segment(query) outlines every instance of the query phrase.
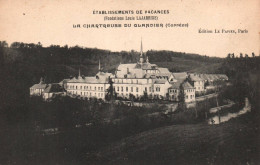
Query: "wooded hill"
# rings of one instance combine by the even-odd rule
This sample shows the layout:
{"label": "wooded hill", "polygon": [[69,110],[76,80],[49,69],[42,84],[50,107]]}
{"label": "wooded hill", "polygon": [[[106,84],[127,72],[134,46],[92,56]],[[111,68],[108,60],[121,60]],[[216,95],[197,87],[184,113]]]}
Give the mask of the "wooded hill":
{"label": "wooded hill", "polygon": [[[39,81],[40,77],[45,77],[46,82],[56,82],[68,77],[77,75],[79,67],[81,69],[81,73],[86,76],[93,75],[98,72],[98,62],[100,59],[103,71],[114,72],[117,66],[121,63],[135,63],[139,58],[140,52],[135,51],[133,50],[129,52],[125,51],[117,52],[93,48],[85,48],[77,46],[71,47],[66,46],[52,45],[48,47],[42,47],[40,43],[36,44],[28,44],[16,42],[10,45],[10,47],[2,47],[1,58],[2,63],[6,65],[14,64],[16,68],[19,67],[19,72],[23,72],[30,75],[33,84]],[[215,57],[202,56],[197,54],[192,54],[162,50],[162,51],[150,50],[144,53],[146,57],[148,55],[150,63],[154,63],[162,67],[167,67],[170,71],[177,72],[188,71],[206,73],[218,73],[223,59]]]}

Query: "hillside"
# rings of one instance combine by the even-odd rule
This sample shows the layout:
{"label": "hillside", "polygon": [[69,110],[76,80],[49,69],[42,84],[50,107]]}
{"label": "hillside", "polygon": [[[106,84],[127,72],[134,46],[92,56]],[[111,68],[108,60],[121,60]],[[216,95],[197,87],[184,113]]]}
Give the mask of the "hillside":
{"label": "hillside", "polygon": [[252,118],[252,114],[247,114],[231,121],[230,122],[218,125],[197,124],[187,125],[174,125],[160,128],[138,134],[124,139],[107,147],[102,149],[98,152],[94,153],[90,156],[86,157],[86,162],[89,162],[99,164],[143,164],[188,164],[186,165],[195,164],[257,164],[260,162],[259,151],[260,140],[259,139],[259,124],[255,123],[255,125],[250,119]]}
{"label": "hillside", "polygon": [[[47,82],[59,81],[64,78],[68,78],[70,76],[76,76],[80,67],[82,74],[87,76],[95,74],[98,70],[98,62],[100,59],[103,71],[114,72],[117,66],[121,63],[135,63],[139,58],[140,53],[135,51],[125,52],[127,51],[116,52],[112,52],[108,50],[85,48],[77,46],[68,48],[67,46],[61,47],[57,45],[53,45],[49,47],[42,47],[39,45],[19,43],[16,43],[11,45],[11,47],[4,47],[0,53],[3,64],[10,65],[18,65],[25,73],[29,73],[33,75],[33,79],[38,79],[31,83],[36,83],[40,77],[45,77]],[[150,63],[154,63],[162,67],[166,67],[175,72],[192,71],[212,73],[218,72],[219,67],[223,61],[223,59],[214,57],[203,56],[196,54],[188,54],[179,52],[167,51],[160,51],[150,50],[144,54],[149,57]]]}

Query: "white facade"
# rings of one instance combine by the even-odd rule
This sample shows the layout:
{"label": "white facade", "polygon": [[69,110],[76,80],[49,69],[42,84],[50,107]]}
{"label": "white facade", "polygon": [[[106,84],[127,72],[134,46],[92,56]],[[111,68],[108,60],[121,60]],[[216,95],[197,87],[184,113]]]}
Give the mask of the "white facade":
{"label": "white facade", "polygon": [[42,95],[44,91],[47,86],[47,84],[43,83],[42,78],[39,84],[35,84],[31,87],[30,88],[30,95],[33,96],[41,96]]}
{"label": "white facade", "polygon": [[205,90],[204,83],[205,85],[205,80],[199,77],[198,75],[194,74],[190,74],[188,77],[189,82],[192,84],[195,89],[196,92],[204,92]]}
{"label": "white facade", "polygon": [[197,93],[198,92],[203,92],[205,90],[204,85],[204,81],[202,80],[200,81],[195,81],[194,83],[194,87]]}
{"label": "white facade", "polygon": [[75,82],[67,82],[67,94],[71,95],[75,95],[77,96],[91,98],[89,97],[94,97],[100,99],[105,99],[106,91],[109,87],[109,84],[107,83],[91,83],[87,82],[83,83],[84,82],[79,83]]}
{"label": "white facade", "polygon": [[143,96],[145,92],[148,96],[150,96],[154,97],[155,96],[162,97],[166,97],[166,95],[168,92],[168,88],[171,86],[167,80],[164,80],[158,81],[154,79],[147,79],[143,78],[137,79],[139,78],[129,78],[131,79],[123,78],[112,78],[113,84],[114,89],[118,96],[125,98],[129,98],[129,97],[131,94],[137,98]]}
{"label": "white facade", "polygon": [[105,99],[106,94],[108,89],[110,85],[109,83],[109,79],[112,74],[109,73],[99,72],[93,77],[82,77],[79,72],[79,76],[67,81],[66,88],[68,96],[69,95],[75,96],[79,96],[85,98],[90,98]]}
{"label": "white facade", "polygon": [[195,102],[195,89],[193,88],[189,88],[191,89],[185,89],[184,92],[184,99],[186,103]]}

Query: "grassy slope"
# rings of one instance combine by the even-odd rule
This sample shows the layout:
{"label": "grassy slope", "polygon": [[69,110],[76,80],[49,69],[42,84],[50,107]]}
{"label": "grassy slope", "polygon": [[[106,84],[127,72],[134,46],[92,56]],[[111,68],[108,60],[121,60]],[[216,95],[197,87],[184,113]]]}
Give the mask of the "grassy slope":
{"label": "grassy slope", "polygon": [[91,157],[87,158],[87,161],[94,160],[92,163],[101,164],[160,164],[248,164],[258,164],[260,161],[259,149],[260,145],[259,132],[259,124],[254,124],[251,120],[251,114],[247,114],[224,124],[211,126],[206,124],[184,125],[175,125],[144,132],[117,142],[104,149],[100,150],[100,152]]}

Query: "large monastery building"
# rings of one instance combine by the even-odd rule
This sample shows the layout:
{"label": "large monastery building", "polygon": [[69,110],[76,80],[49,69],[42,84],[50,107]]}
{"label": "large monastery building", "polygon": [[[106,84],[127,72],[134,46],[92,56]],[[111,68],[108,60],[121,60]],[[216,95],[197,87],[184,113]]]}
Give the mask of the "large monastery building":
{"label": "large monastery building", "polygon": [[[160,67],[155,64],[150,64],[148,56],[144,56],[142,42],[141,43],[141,48],[140,55],[139,59],[137,63],[119,64],[114,74],[110,73],[102,72],[100,62],[99,63],[99,69],[98,73],[94,76],[89,77],[85,77],[80,74],[80,68],[78,76],[71,79],[65,79],[59,83],[66,91],[67,95],[74,97],[105,99],[111,84],[116,95],[118,97],[129,99],[133,97],[137,99],[146,96],[149,98],[154,99],[152,98],[174,101],[179,101],[180,94],[182,94],[185,102],[195,102],[195,92],[205,92],[204,82],[211,82],[218,78],[225,80],[228,78],[224,75],[220,75],[214,76],[215,75],[197,74],[187,74],[186,72],[178,73],[172,73],[166,68]],[[38,84],[36,84],[30,88],[30,95],[42,95],[45,89],[49,85],[43,84],[42,81]],[[213,80],[211,79],[216,78]]]}

